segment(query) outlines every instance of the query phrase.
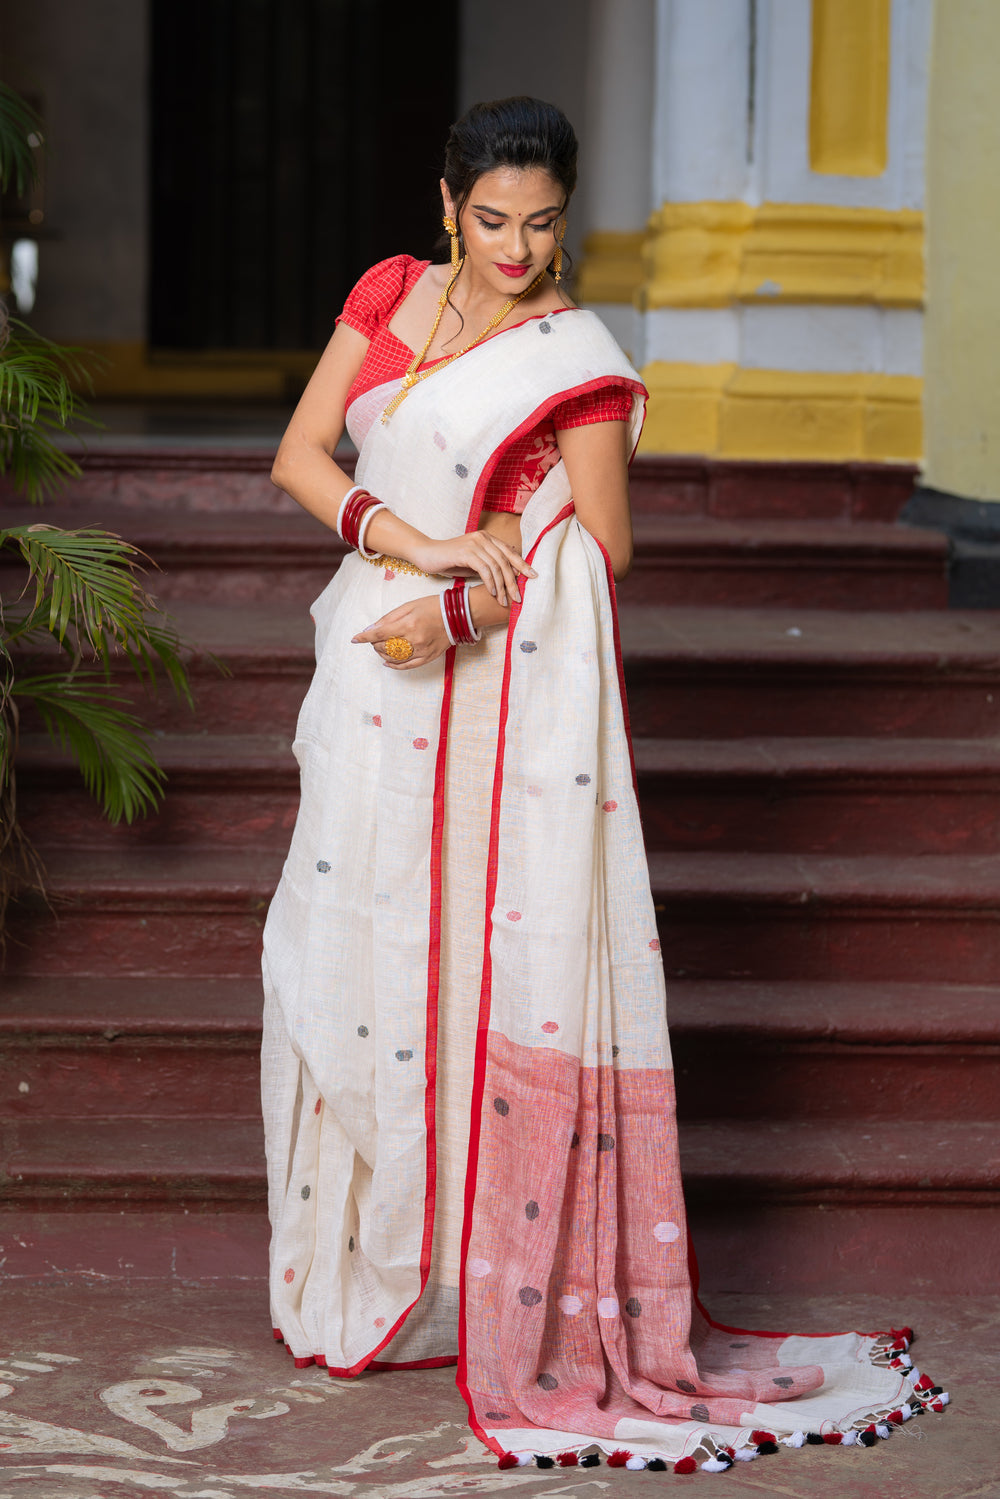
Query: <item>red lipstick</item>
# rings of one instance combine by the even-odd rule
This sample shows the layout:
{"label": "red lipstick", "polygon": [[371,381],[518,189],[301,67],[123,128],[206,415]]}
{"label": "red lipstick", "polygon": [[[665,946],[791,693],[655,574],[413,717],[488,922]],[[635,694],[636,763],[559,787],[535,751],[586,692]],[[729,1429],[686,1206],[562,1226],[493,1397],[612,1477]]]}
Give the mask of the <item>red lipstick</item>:
{"label": "red lipstick", "polygon": [[527,274],[530,269],[530,265],[516,265],[501,263],[495,263],[498,269],[506,275],[510,277],[519,278]]}

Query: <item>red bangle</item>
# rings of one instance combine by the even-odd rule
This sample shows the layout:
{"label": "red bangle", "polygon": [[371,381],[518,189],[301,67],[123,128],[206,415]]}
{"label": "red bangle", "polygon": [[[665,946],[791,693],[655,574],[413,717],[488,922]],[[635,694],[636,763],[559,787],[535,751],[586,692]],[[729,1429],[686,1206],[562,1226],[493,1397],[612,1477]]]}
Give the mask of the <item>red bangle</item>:
{"label": "red bangle", "polygon": [[450,632],[457,644],[474,644],[481,637],[473,631],[470,615],[466,607],[468,580],[460,577],[444,593],[444,605],[446,613],[446,621]]}
{"label": "red bangle", "polygon": [[363,491],[350,499],[345,507],[341,522],[341,536],[350,548],[357,549],[359,542],[359,528],[365,514],[373,507],[382,503],[366,491]]}

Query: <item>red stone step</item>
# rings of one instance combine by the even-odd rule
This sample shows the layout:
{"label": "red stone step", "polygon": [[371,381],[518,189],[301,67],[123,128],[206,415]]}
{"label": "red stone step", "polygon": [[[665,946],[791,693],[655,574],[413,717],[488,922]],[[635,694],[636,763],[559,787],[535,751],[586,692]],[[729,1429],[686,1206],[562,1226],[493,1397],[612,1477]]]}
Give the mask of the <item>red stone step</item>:
{"label": "red stone step", "polygon": [[287,850],[299,801],[299,771],[288,737],[280,735],[160,734],[152,747],[168,778],[164,800],[156,813],[133,823],[108,824],[83,786],[68,757],[41,735],[22,735],[18,760],[19,813],[22,826],[40,848],[75,844],[108,848],[167,844],[224,848],[267,848],[283,853]]}
{"label": "red stone step", "polygon": [[259,975],[242,979],[78,977],[50,979],[7,977],[0,1008],[0,1118],[125,1117],[258,1118],[260,1111],[259,1064],[262,997]]}
{"label": "red stone step", "polygon": [[[946,984],[782,982],[736,983],[672,981],[667,1001],[682,1118],[1000,1118],[1000,989]],[[113,1117],[258,1117],[261,986],[256,975],[240,979],[13,978],[7,981],[0,1011],[0,1118]]]}
{"label": "red stone step", "polygon": [[[632,464],[629,483],[635,512],[732,519],[755,518],[894,522],[912,493],[920,471],[913,464],[724,460],[691,455],[639,455]],[[153,509],[208,511],[292,510],[294,502],[271,484],[269,475],[276,443],[189,441],[163,443],[150,438],[126,442],[113,437],[92,439],[80,458],[84,475],[67,487],[66,498],[97,516],[102,505],[122,506],[147,512]],[[354,453],[346,444],[336,456],[347,473],[353,473]]]}
{"label": "red stone step", "polygon": [[[621,609],[621,636],[633,732],[642,737],[701,739],[807,736],[997,737],[1000,733],[1000,611],[863,613],[823,610],[671,608],[642,605]],[[305,611],[281,605],[239,610],[227,606],[181,602],[175,611],[178,624],[195,647],[191,665],[197,712],[193,715],[165,693],[151,700],[128,674],[118,677],[124,697],[139,704],[150,723],[169,732],[291,734],[314,664],[312,626]],[[228,663],[233,675],[221,676],[209,653]]]}
{"label": "red stone step", "polygon": [[[882,1204],[890,1201],[939,1207],[955,1204],[987,1204],[1000,1208],[1000,1124],[994,1121],[934,1121],[932,1129],[922,1119],[869,1122],[745,1121],[686,1124],[681,1128],[681,1153],[686,1195],[692,1202],[724,1196],[770,1205],[787,1203]],[[215,1120],[210,1129],[192,1119],[91,1120],[83,1131],[76,1120],[5,1121],[0,1127],[0,1183],[7,1201],[56,1201],[88,1207],[110,1199],[125,1207],[133,1204],[264,1201],[265,1192],[263,1138],[259,1121]]]}
{"label": "red stone step", "polygon": [[621,603],[743,607],[896,610],[948,608],[948,541],[939,533],[890,525],[795,520],[691,518],[639,512],[634,517],[635,554],[631,575],[618,587]]}
{"label": "red stone step", "polygon": [[[635,741],[635,751],[645,836],[649,850],[891,854],[1000,852],[1000,740],[793,738]],[[131,824],[109,825],[102,817],[67,758],[40,735],[23,735],[19,753],[19,806],[23,827],[40,846],[178,844],[286,849],[298,805],[298,768],[287,739],[279,735],[163,735],[155,743],[157,758],[168,775],[167,796],[158,814]]]}
{"label": "red stone step", "polygon": [[944,982],[989,986],[1000,982],[1000,858],[994,856],[836,857],[740,853],[651,854],[650,875],[658,911],[665,970],[669,979],[710,979]]}
{"label": "red stone step", "polygon": [[1000,611],[881,613],[849,613],[827,610],[728,610],[639,606],[622,610],[621,635],[633,733],[643,737],[711,739],[792,736],[827,737],[879,735],[962,738],[1000,735]]}
{"label": "red stone step", "polygon": [[811,462],[716,459],[697,456],[639,455],[630,470],[631,499],[634,511],[687,516],[703,515],[726,519],[759,518],[895,522],[913,491],[919,472],[914,465],[855,462]]}
{"label": "red stone step", "polygon": [[[921,856],[909,858],[733,854],[651,854],[650,875],[658,908],[666,972],[670,977],[908,981],[932,980],[985,985],[1000,982],[1000,857]],[[238,977],[257,974],[263,918],[280,871],[281,857],[260,850],[203,850],[166,846],[149,850],[60,850],[48,854],[50,884],[59,920],[25,902],[13,910],[8,971],[16,975],[133,975]]]}
{"label": "red stone step", "polygon": [[221,1119],[210,1122],[186,1119],[88,1119],[84,1129],[77,1120],[58,1118],[0,1122],[0,1192],[10,1202],[57,1202],[87,1206],[110,1200],[126,1210],[131,1204],[170,1203],[177,1208],[189,1204],[261,1202],[265,1196],[263,1134],[261,1120]]}
{"label": "red stone step", "polygon": [[1000,853],[1000,739],[814,738],[802,737],[711,740],[638,738],[634,745],[646,842],[649,850],[869,854]]}
{"label": "red stone step", "polygon": [[283,857],[269,851],[177,848],[168,845],[150,850],[65,849],[45,852],[53,912],[26,898],[11,909],[7,971],[11,976],[124,976],[226,978],[259,976],[261,937],[267,907],[280,874]]}
{"label": "red stone step", "polygon": [[[633,572],[620,589],[623,603],[851,609],[922,609],[947,607],[947,541],[938,533],[882,523],[689,517],[640,512],[634,517],[635,553]],[[303,510],[246,509],[235,520],[230,510],[152,509],[145,511],[105,502],[100,505],[100,524],[137,545],[158,567],[147,578],[150,590],[168,610],[181,600],[298,605],[304,609],[321,593],[345,552],[337,536]],[[78,501],[55,502],[46,507],[46,520],[56,525],[77,526],[86,512]]]}
{"label": "red stone step", "polygon": [[733,982],[674,980],[668,987],[668,1012],[681,1118],[695,1120],[754,1118],[784,1120],[827,1118],[870,1119],[903,1118],[1000,1120],[1000,987],[887,982],[830,983],[821,981]]}

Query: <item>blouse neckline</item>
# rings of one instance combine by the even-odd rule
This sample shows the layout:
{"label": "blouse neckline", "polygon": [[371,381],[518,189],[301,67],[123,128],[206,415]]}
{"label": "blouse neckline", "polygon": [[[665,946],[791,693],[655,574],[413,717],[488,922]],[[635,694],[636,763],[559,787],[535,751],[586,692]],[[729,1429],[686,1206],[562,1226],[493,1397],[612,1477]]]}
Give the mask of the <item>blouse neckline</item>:
{"label": "blouse neckline", "polygon": [[[575,307],[560,307],[541,313],[530,315],[519,322],[499,329],[480,342],[485,343],[503,333],[509,332],[530,322],[558,315],[562,313],[583,310]],[[392,310],[392,317],[394,317],[422,279],[433,262],[427,260],[420,275]],[[394,333],[387,322],[381,326],[383,331],[390,336],[411,359],[417,352],[404,342],[398,335]],[[431,360],[424,360],[418,368],[423,369],[454,357],[453,355],[443,355]]]}

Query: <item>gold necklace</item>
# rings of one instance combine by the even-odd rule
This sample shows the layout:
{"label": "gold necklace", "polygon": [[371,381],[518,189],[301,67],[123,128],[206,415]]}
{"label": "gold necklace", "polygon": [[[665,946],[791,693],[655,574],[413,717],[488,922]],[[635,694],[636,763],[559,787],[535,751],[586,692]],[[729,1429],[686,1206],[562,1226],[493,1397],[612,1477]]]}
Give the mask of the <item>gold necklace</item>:
{"label": "gold necklace", "polygon": [[544,268],[527,288],[515,297],[508,300],[477,337],[455,353],[434,363],[430,368],[421,372],[420,367],[437,332],[451,291],[464,264],[464,259],[457,267],[440,299],[433,327],[422,349],[414,357],[403,378],[401,389],[392,399],[382,413],[381,422],[385,424],[413,387],[422,380],[453,362],[478,344],[499,325],[512,309],[538,286],[546,273]]}

